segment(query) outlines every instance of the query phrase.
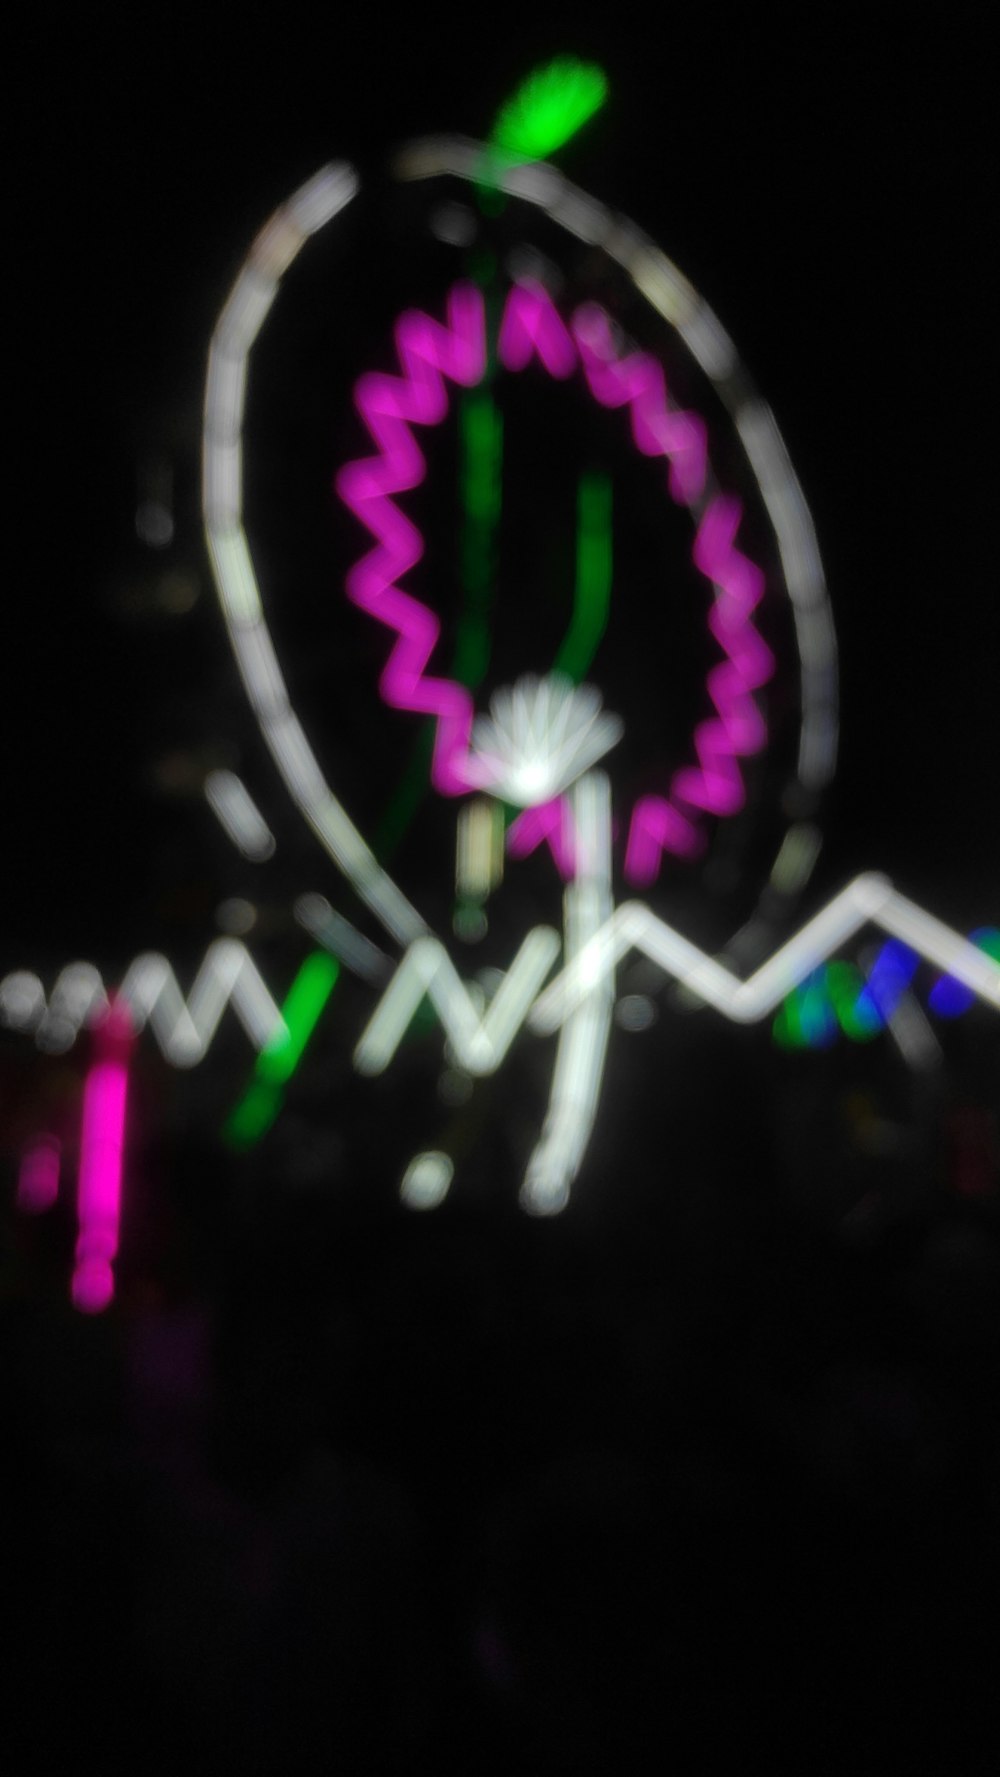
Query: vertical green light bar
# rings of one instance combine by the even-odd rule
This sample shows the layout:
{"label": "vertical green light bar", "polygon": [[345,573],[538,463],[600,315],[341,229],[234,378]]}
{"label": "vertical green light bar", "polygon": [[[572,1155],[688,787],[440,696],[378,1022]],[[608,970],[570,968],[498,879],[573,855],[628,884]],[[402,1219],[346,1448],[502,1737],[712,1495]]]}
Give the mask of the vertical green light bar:
{"label": "vertical green light bar", "polygon": [[558,650],[554,666],[576,683],[580,683],[589,669],[608,622],[613,572],[612,489],[610,475],[592,471],[581,476],[578,488],[577,505],[576,572],[573,611],[569,627]]}
{"label": "vertical green light bar", "polygon": [[424,724],[412,751],[409,763],[375,831],[373,848],[378,859],[386,864],[395,852],[427,791],[434,736],[434,721],[429,721]]}
{"label": "vertical green light bar", "polygon": [[808,1047],[807,1039],[802,1028],[799,999],[799,990],[794,990],[783,1002],[773,1022],[772,1033],[774,1041],[780,1046],[787,1049],[798,1049]]}
{"label": "vertical green light bar", "polygon": [[283,1088],[299,1063],[305,1046],[340,974],[337,960],[324,951],[315,951],[306,958],[294,979],[281,1009],[286,1030],[271,1038],[259,1054],[250,1086],[227,1120],[222,1133],[236,1146],[248,1146],[260,1138],[272,1124],[280,1108]]}
{"label": "vertical green light bar", "polygon": [[491,651],[490,615],[496,578],[496,537],[501,508],[502,486],[503,422],[490,390],[482,386],[464,397],[459,408],[460,453],[460,492],[463,516],[460,550],[460,577],[466,599],[458,622],[452,675],[471,690],[482,684]]}

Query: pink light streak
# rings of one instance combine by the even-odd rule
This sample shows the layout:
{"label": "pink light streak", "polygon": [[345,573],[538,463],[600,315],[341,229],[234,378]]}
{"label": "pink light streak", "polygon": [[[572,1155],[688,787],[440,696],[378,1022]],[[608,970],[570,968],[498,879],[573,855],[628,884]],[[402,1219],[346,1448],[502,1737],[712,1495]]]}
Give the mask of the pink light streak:
{"label": "pink light streak", "polygon": [[567,797],[562,795],[545,803],[524,809],[511,824],[506,837],[507,849],[513,857],[524,858],[543,843],[548,843],[557,868],[564,881],[572,879],[576,872],[576,849],[572,815]]}
{"label": "pink light streak", "polygon": [[17,1197],[18,1208],[29,1215],[43,1213],[54,1205],[58,1197],[61,1152],[59,1138],[43,1133],[30,1141],[23,1150],[18,1174]]}
{"label": "pink light streak", "polygon": [[358,380],[354,401],[380,454],[347,464],[335,480],[338,494],[377,540],[377,545],[350,571],[345,588],[352,601],[398,633],[380,680],[381,695],[392,707],[435,715],[438,719],[431,771],[432,783],[445,794],[459,794],[471,786],[462,766],[466,761],[474,706],[470,693],[453,679],[425,677],[425,670],[440,633],[440,620],[424,605],[395,584],[424,555],[423,535],[388,496],[419,486],[427,466],[410,427],[441,423],[449,407],[444,378],[473,387],[484,375],[486,356],[483,296],[475,286],[458,283],[448,295],[448,327],[415,310],[400,316],[395,335],[402,377],[371,373]]}
{"label": "pink light streak", "polygon": [[668,409],[663,367],[647,353],[636,353],[622,359],[617,357],[609,316],[594,303],[578,307],[571,322],[586,380],[595,398],[606,408],[630,406],[633,439],[642,454],[670,458],[668,489],[676,503],[690,507],[703,493],[707,471],[707,442],[705,422],[695,413]]}
{"label": "pink light streak", "polygon": [[118,1249],[129,1054],[135,1032],[127,1009],[120,1001],[111,1005],[94,1032],[95,1059],[85,1081],[78,1188],[78,1227],[71,1295],[76,1307],[86,1313],[99,1313],[108,1306],[114,1295],[113,1261]]}
{"label": "pink light streak", "polygon": [[577,367],[577,355],[573,340],[544,287],[532,281],[525,281],[511,288],[507,298],[498,338],[498,355],[505,368],[516,371],[525,369],[534,354],[551,376],[561,380],[568,378]]}
{"label": "pink light streak", "polygon": [[[379,454],[347,464],[336,478],[337,492],[377,541],[346,577],[347,596],[398,634],[379,682],[381,694],[392,707],[432,714],[438,719],[430,779],[440,792],[454,796],[476,786],[469,750],[473,705],[470,693],[453,679],[428,677],[425,670],[441,633],[440,619],[396,583],[424,555],[424,537],[390,497],[421,485],[427,464],[410,428],[441,423],[449,408],[444,378],[471,387],[485,374],[486,348],[483,300],[476,287],[458,283],[449,293],[447,327],[414,310],[402,316],[395,327],[401,378],[372,372],[359,378],[354,399]],[[695,727],[696,764],[674,772],[667,795],[644,795],[633,808],[625,856],[625,876],[635,884],[648,884],[657,877],[664,852],[691,859],[705,847],[699,816],[726,817],[744,806],[745,790],[739,761],[766,745],[767,726],[752,694],[773,677],[775,658],[751,621],[764,590],[764,574],[735,544],[743,507],[735,496],[716,492],[701,511],[691,553],[696,568],[717,590],[707,621],[726,658],[709,672],[706,687],[716,714]],[[578,307],[567,327],[543,285],[526,279],[509,290],[498,335],[498,358],[507,370],[522,371],[535,358],[547,373],[563,381],[579,366],[592,396],[606,409],[629,408],[633,441],[641,454],[668,459],[668,493],[677,504],[695,509],[705,496],[708,469],[706,425],[698,413],[669,409],[662,365],[643,351],[619,357],[610,318],[596,303]],[[510,826],[508,848],[518,857],[547,841],[563,877],[572,873],[572,841],[557,803],[526,811]]]}

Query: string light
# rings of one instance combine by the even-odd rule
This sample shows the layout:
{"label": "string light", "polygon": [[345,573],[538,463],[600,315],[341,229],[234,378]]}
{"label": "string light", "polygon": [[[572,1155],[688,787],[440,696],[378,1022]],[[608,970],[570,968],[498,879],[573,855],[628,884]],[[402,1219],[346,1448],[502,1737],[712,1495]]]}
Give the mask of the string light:
{"label": "string light", "polygon": [[[428,676],[426,669],[440,634],[440,619],[397,584],[424,553],[423,535],[390,496],[421,485],[427,466],[410,428],[439,424],[449,410],[444,378],[466,384],[478,380],[485,368],[484,309],[476,287],[458,284],[447,295],[447,327],[418,312],[401,316],[394,331],[401,376],[367,373],[358,380],[354,399],[379,455],[346,464],[336,479],[337,491],[377,543],[347,574],[347,596],[397,634],[379,685],[390,706],[436,716],[432,782],[443,794],[458,794],[479,783],[468,757],[474,703],[459,680]],[[692,551],[695,566],[716,589],[708,623],[726,658],[708,676],[707,687],[718,717],[698,725],[693,739],[699,765],[675,772],[669,798],[645,795],[634,808],[625,861],[626,877],[638,884],[654,879],[664,848],[690,857],[702,844],[692,809],[724,817],[742,806],[745,795],[737,758],[761,750],[767,729],[752,694],[773,676],[774,658],[750,621],[764,590],[764,575],[734,544],[743,506],[733,496],[718,494],[710,500],[698,524]],[[579,365],[594,399],[607,408],[628,407],[636,448],[669,461],[668,491],[679,504],[694,506],[704,493],[707,471],[704,423],[698,415],[669,408],[662,367],[646,353],[617,356],[607,315],[595,304],[584,305],[566,325],[543,285],[524,279],[507,292],[496,349],[505,369],[522,372],[535,357],[551,376],[565,381]],[[515,853],[554,833],[554,822],[517,826],[510,844]]]}

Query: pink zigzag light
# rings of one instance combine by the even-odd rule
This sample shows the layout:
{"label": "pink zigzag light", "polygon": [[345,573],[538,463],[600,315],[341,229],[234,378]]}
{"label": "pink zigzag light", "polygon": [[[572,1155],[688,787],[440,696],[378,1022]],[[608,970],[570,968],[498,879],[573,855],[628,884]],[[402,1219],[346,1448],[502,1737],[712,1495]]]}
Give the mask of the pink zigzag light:
{"label": "pink zigzag light", "polygon": [[[448,295],[448,327],[412,310],[397,322],[396,341],[402,377],[368,373],[356,384],[356,405],[378,449],[378,455],[347,464],[336,479],[337,492],[378,542],[348,574],[347,591],[352,600],[398,633],[379,684],[383,697],[393,707],[434,714],[437,722],[431,777],[437,790],[456,795],[474,786],[468,751],[474,705],[469,693],[454,680],[424,674],[440,633],[439,618],[395,583],[424,554],[423,536],[390,497],[420,485],[427,467],[410,427],[440,423],[449,408],[444,378],[469,387],[480,381],[485,369],[484,308],[476,287],[458,283]],[[739,499],[720,493],[710,498],[702,514],[691,551],[695,566],[718,590],[707,622],[727,657],[708,674],[707,688],[717,714],[696,727],[694,743],[699,764],[675,772],[668,796],[646,795],[635,804],[626,850],[625,874],[635,884],[655,880],[664,851],[691,857],[704,847],[697,810],[723,817],[741,808],[746,797],[738,759],[763,748],[767,729],[752,693],[774,674],[774,657],[752,624],[752,615],[764,591],[764,574],[733,542],[743,513]],[[703,497],[707,474],[706,426],[698,414],[669,409],[662,366],[642,351],[619,359],[608,315],[594,303],[578,308],[567,328],[543,286],[526,279],[508,293],[498,337],[498,357],[507,370],[524,370],[534,356],[551,376],[565,381],[579,364],[593,397],[605,408],[629,407],[634,443],[643,454],[669,459],[668,490],[675,503],[691,508]],[[562,874],[572,867],[566,853],[567,821],[557,801],[525,812],[510,826],[508,848],[520,857],[547,840]]]}
{"label": "pink zigzag light", "polygon": [[444,378],[470,387],[482,380],[486,359],[483,297],[475,286],[458,283],[448,295],[448,327],[415,310],[405,313],[397,323],[395,337],[402,377],[373,373],[361,376],[355,391],[356,405],[380,454],[344,466],[335,483],[341,498],[379,542],[349,573],[346,589],[352,601],[398,633],[380,680],[381,694],[392,707],[431,714],[438,717],[431,774],[433,784],[445,794],[457,794],[471,787],[465,771],[474,705],[470,693],[453,679],[427,677],[424,672],[440,633],[440,620],[422,603],[401,590],[395,582],[424,555],[424,539],[415,525],[402,514],[390,496],[420,485],[427,468],[410,426],[440,424],[449,408]]}
{"label": "pink zigzag light", "polygon": [[549,801],[523,810],[512,823],[507,834],[507,848],[513,856],[524,857],[544,842],[548,844],[560,876],[567,882],[575,875],[575,838],[570,805],[567,796],[557,796]]}

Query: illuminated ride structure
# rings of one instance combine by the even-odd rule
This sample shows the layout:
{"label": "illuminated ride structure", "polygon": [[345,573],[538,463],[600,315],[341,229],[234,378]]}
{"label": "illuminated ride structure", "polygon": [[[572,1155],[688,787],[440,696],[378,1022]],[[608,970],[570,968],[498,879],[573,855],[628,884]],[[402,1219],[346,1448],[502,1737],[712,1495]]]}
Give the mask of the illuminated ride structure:
{"label": "illuminated ride structure", "polygon": [[[21,971],[0,981],[0,1016],[55,1051],[91,1026],[96,1051],[84,1091],[74,1300],[92,1310],[111,1300],[121,1192],[128,1060],[135,1037],[148,1027],[173,1066],[199,1063],[230,1006],[259,1054],[253,1084],[229,1125],[244,1144],[266,1127],[344,968],[375,995],[353,1044],[357,1072],[382,1074],[429,1004],[444,1036],[449,1072],[468,1084],[499,1069],[519,1033],[556,1039],[547,1103],[522,1175],[521,1204],[542,1215],[565,1207],[593,1131],[613,1020],[643,1028],[652,978],[740,1024],[776,1016],[775,1035],[785,1045],[827,1040],[836,1028],[861,1041],[891,1023],[922,958],[939,972],[931,1008],[955,1016],[974,995],[1000,1011],[1000,946],[991,927],[965,939],[872,873],[857,877],[791,937],[780,940],[818,854],[817,804],[836,767],[836,637],[810,517],[776,425],[715,316],[669,259],[631,224],[577,190],[549,165],[492,144],[437,137],[408,146],[369,188],[346,163],[325,167],[280,206],[253,244],[212,334],[205,402],[203,501],[207,545],[226,629],[256,723],[284,786],[354,905],[351,920],[322,892],[299,895],[294,916],[314,945],[280,1006],[240,938],[213,941],[186,1000],[164,956],[140,956],[110,992],[90,964],[70,965],[47,996],[37,976]],[[315,695],[301,700],[281,662],[284,585],[276,530],[262,556],[246,479],[255,484],[255,379],[265,323],[300,296],[313,244],[331,290],[321,343],[345,415],[334,512],[317,550],[334,551],[332,643],[321,654],[327,706],[370,698],[351,753]],[[723,954],[708,954],[663,917],[678,877],[729,847],[729,868],[766,885]],[[204,787],[215,814],[245,856],[267,859],[275,844],[250,792],[233,772],[214,771]],[[427,1209],[446,1196],[455,1163],[443,1148],[421,1147],[403,1172],[403,1201]],[[45,1207],[58,1187],[58,1153],[47,1136],[24,1149],[19,1190],[25,1207]],[[865,968],[835,958],[866,925],[887,937]],[[347,343],[336,319],[338,290],[355,271],[358,324]],[[425,913],[406,882],[449,860]],[[621,972],[634,952],[645,960],[644,994],[620,993]],[[612,531],[633,538],[630,562],[613,563]],[[683,624],[700,598],[708,621],[693,637]],[[551,540],[575,528],[575,563]],[[459,959],[440,935],[449,913]],[[458,515],[441,490],[458,486]],[[382,235],[385,253],[360,254]],[[414,753],[399,781],[398,753]]]}

